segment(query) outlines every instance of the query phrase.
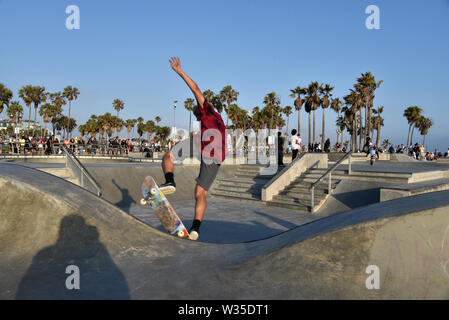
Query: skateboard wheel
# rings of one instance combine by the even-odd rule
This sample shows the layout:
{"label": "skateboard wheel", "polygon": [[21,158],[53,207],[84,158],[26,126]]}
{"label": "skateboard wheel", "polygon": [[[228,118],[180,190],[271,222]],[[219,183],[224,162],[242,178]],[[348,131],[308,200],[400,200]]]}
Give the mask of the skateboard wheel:
{"label": "skateboard wheel", "polygon": [[140,204],[143,206],[147,204],[147,201],[146,200],[142,198],[140,201]]}
{"label": "skateboard wheel", "polygon": [[152,188],[150,191],[152,195],[156,195],[157,192],[155,188]]}
{"label": "skateboard wheel", "polygon": [[184,230],[183,232],[182,230],[178,232],[178,237],[183,238],[184,238],[185,235]]}

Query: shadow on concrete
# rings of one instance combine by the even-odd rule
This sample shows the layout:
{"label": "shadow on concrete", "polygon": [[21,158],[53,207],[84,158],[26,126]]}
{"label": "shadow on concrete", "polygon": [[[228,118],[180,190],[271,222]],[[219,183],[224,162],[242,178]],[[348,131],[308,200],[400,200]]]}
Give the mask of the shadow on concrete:
{"label": "shadow on concrete", "polygon": [[[273,228],[259,222],[255,219],[246,223],[231,222],[212,220],[204,220],[201,226],[199,241],[211,243],[234,243],[247,242],[259,240],[274,236],[286,231],[282,228]],[[192,220],[183,220],[188,230],[192,224]],[[156,229],[166,232],[166,230],[161,226],[157,226]],[[295,227],[296,225],[291,226]]]}
{"label": "shadow on concrete", "polygon": [[[124,276],[114,263],[105,247],[99,240],[99,233],[96,227],[86,224],[85,219],[76,213],[63,218],[60,224],[59,237],[55,245],[45,248],[37,253],[25,275],[20,282],[16,295],[16,299],[37,299],[41,300],[54,299],[62,300],[77,299],[130,299],[129,289]],[[79,267],[80,277],[80,290],[69,290],[66,286],[66,280],[73,272],[66,273],[66,268],[71,265]]]}
{"label": "shadow on concrete", "polygon": [[349,208],[352,209],[373,204],[378,203],[380,199],[380,188],[373,188],[364,190],[347,192],[344,193],[334,194],[332,196],[339,201]]}
{"label": "shadow on concrete", "polygon": [[254,212],[254,213],[264,217],[282,226],[288,230],[298,226],[297,224],[293,223],[283,219],[278,218],[272,215],[267,214],[263,212],[257,211]]}
{"label": "shadow on concrete", "polygon": [[119,191],[121,192],[122,196],[122,200],[113,204],[117,205],[116,206],[124,210],[125,211],[129,211],[130,207],[134,204],[136,204],[136,202],[131,195],[128,189],[126,188],[121,188],[113,178],[112,181],[112,182]]}

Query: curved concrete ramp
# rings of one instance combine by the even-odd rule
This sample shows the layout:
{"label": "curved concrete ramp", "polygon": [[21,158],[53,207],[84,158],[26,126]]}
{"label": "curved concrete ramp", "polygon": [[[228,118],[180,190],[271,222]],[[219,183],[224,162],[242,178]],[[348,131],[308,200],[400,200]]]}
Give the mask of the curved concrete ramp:
{"label": "curved concrete ramp", "polygon": [[[398,299],[449,298],[449,190],[386,202],[354,210],[310,223],[268,239],[246,243],[225,245],[194,242],[175,238],[141,223],[111,204],[70,183],[39,171],[11,164],[1,164],[0,170],[0,299],[255,299]],[[81,272],[80,290],[66,290],[66,267],[75,264]],[[366,289],[366,267],[376,264],[380,271],[380,290]]]}

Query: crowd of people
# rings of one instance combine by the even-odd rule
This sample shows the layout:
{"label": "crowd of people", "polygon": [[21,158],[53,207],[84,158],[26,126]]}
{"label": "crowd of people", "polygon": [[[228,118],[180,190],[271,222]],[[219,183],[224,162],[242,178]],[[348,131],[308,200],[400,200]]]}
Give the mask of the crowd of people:
{"label": "crowd of people", "polygon": [[0,154],[7,152],[11,154],[34,155],[55,155],[62,154],[62,150],[61,145],[64,144],[74,153],[78,155],[94,155],[125,156],[131,152],[140,152],[145,154],[145,156],[151,156],[153,152],[161,152],[169,148],[168,144],[163,145],[159,142],[149,141],[135,138],[129,139],[114,137],[108,139],[92,137],[85,139],[81,137],[67,138],[62,138],[59,136],[49,136],[41,137],[22,135],[20,136],[12,135],[6,139],[0,135]]}
{"label": "crowd of people", "polygon": [[[85,138],[81,137],[70,138],[62,138],[60,135],[40,137],[23,135],[19,136],[13,135],[7,138],[0,135],[0,154],[7,152],[12,154],[35,155],[55,155],[62,153],[61,144],[65,144],[73,153],[80,155],[93,155],[126,156],[131,152],[138,152],[143,153],[145,157],[152,157],[154,152],[163,152],[169,150],[175,143],[169,140],[166,144],[162,144],[158,141],[148,141],[144,139],[138,139],[134,138],[130,139],[116,137],[112,137],[108,139],[102,137],[98,139],[94,137]],[[294,159],[299,153],[312,152],[323,152],[327,153],[334,152],[347,152],[347,147],[337,143],[332,146],[330,139],[326,140],[323,147],[319,141],[309,145],[303,143],[296,130],[293,130],[291,135],[287,141],[279,131],[278,136],[278,140],[279,152],[283,154],[292,154]],[[422,160],[433,161],[442,158],[449,158],[449,149],[444,154],[436,149],[434,152],[425,151],[424,145],[415,144],[408,147],[408,155],[417,160]],[[395,146],[391,144],[384,149],[380,147],[375,148],[377,153],[407,153],[407,148],[402,144]],[[367,152],[366,143],[361,152]]]}

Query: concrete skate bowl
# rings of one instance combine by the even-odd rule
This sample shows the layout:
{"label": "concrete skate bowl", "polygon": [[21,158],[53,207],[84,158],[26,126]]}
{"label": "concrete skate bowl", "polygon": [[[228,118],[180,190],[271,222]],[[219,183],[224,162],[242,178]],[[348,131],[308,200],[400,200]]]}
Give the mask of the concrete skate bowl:
{"label": "concrete skate bowl", "polygon": [[[170,236],[138,221],[111,204],[70,183],[42,172],[12,164],[1,164],[0,170],[0,299],[335,299],[449,299],[449,190],[381,203],[318,220],[267,239],[245,243],[224,245],[187,241]],[[380,269],[380,290],[366,289],[366,268],[374,264]],[[66,267],[76,265],[80,271],[80,290],[66,289]]]}
{"label": "concrete skate bowl", "polygon": [[[160,165],[108,166],[96,166],[88,167],[88,170],[103,188],[103,193],[102,197],[117,206],[127,211],[132,205],[137,205],[142,197],[141,190],[141,184],[146,176],[152,176],[159,184],[165,182],[165,178]],[[176,167],[175,172],[175,176],[177,192],[167,196],[168,200],[173,204],[193,199],[196,182],[199,172],[199,165],[185,165]],[[220,168],[219,175],[220,178],[232,177],[237,167],[238,166],[224,165]]]}

